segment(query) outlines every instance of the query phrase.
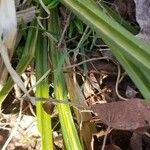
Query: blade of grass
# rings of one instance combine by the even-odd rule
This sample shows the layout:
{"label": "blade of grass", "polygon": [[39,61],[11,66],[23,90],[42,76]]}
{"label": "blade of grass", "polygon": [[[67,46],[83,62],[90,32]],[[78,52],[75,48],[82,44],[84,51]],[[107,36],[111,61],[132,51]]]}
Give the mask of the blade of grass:
{"label": "blade of grass", "polygon": [[[81,113],[80,110],[74,109],[74,113],[75,112],[78,124],[80,127],[80,134],[81,140],[82,138],[85,146],[85,149],[90,149],[91,145],[91,142],[93,133],[96,133],[96,129],[94,125],[95,124],[88,121],[92,119],[91,113],[85,112],[87,113]],[[71,69],[67,69],[67,73],[68,72],[70,73],[65,74],[65,79],[67,86],[69,94],[69,96],[70,100],[74,102],[75,103],[79,104],[86,108],[87,106],[86,101],[85,103],[85,99],[81,90],[77,82],[76,84],[73,79],[73,70]],[[70,64],[68,61],[67,65],[70,66]],[[85,122],[87,123],[84,123]]]}
{"label": "blade of grass", "polygon": [[[42,106],[43,104],[43,102],[41,101],[37,101],[36,103],[36,107],[37,121],[39,130],[41,134],[42,140],[42,149],[45,150],[52,150],[53,148],[52,132],[51,125],[51,120],[50,115],[45,112]],[[36,54],[36,77],[38,81],[48,69],[48,59],[47,55],[48,51],[48,47],[46,38],[43,38],[41,34],[41,32],[38,37],[37,47]],[[48,79],[45,79],[38,84],[36,88],[36,95],[37,97],[41,97],[48,98],[49,96],[49,92]]]}
{"label": "blade of grass", "polygon": [[[78,135],[75,126],[69,106],[62,104],[57,104],[57,109],[58,109],[61,126],[61,127],[66,148],[66,149],[71,150],[78,149],[78,150],[82,149]],[[54,90],[55,98],[61,100],[67,101],[67,94],[68,94],[65,82],[64,76],[62,71],[59,72],[59,77],[58,77],[56,72],[55,71],[53,76],[54,78]],[[55,70],[57,70],[58,65],[60,57],[61,57],[60,50],[60,48],[59,50],[56,44],[58,44],[57,43],[51,39],[50,42],[50,55],[52,62],[54,71]],[[50,10],[51,14],[51,18],[49,26],[49,30],[54,32],[57,36],[56,39],[60,38],[59,35],[60,34],[59,32],[60,28],[59,27],[58,14],[56,9],[52,9]]]}
{"label": "blade of grass", "polygon": [[[92,119],[91,113],[85,112],[87,113],[81,113],[79,109],[78,111],[76,108],[74,110],[76,117],[77,122],[80,127],[79,131],[80,135],[80,139],[82,139],[83,144],[84,142],[85,149],[90,149],[91,145],[92,137],[93,133],[97,132],[94,125],[95,124],[88,121]],[[85,99],[81,90],[78,84],[75,80],[75,74],[73,68],[72,68],[64,70],[68,73],[65,73],[65,80],[67,87],[69,95],[69,99],[75,103],[77,103],[86,108],[87,106]],[[89,27],[86,27],[85,31],[84,31],[82,36],[79,42],[76,47],[73,51],[74,51],[74,59],[75,63],[77,58],[76,58],[79,52],[84,48],[84,44],[85,42],[89,37],[92,32],[93,31],[89,30]],[[65,62],[66,66],[71,66],[71,64],[68,55],[67,55],[65,59]],[[64,49],[64,52],[67,53],[66,49]],[[84,57],[83,55],[82,57]],[[84,123],[85,122],[87,123]]]}
{"label": "blade of grass", "polygon": [[134,27],[131,25],[132,24],[122,18],[118,13],[111,8],[112,7],[107,6],[105,2],[101,1],[100,3],[99,1],[100,9],[105,9],[103,10],[107,12],[105,13],[109,13],[107,14],[112,17],[116,21],[129,31],[134,34],[137,34],[139,30],[139,27],[136,26]]}

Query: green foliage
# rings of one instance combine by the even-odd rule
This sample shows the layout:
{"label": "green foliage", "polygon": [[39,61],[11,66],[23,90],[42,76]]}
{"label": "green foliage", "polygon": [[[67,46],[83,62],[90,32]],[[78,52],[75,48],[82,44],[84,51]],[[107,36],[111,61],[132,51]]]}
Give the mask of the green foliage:
{"label": "green foliage", "polygon": [[102,2],[100,4],[100,10],[101,8],[103,12],[104,10],[107,15],[108,13],[108,16],[112,17],[116,21],[129,31],[134,34],[137,34],[139,31],[140,30],[138,26],[136,25],[132,26],[131,23],[125,20],[119,15],[118,14],[118,13],[111,8],[106,5],[106,3]]}
{"label": "green foliage", "polygon": [[95,30],[97,34],[99,34],[105,42],[111,49],[113,53],[125,69],[134,82],[137,86],[143,95],[146,99],[150,99],[150,78],[148,77],[150,70],[150,60],[149,62],[150,55],[149,46],[142,42],[136,38],[129,32],[126,30],[119,24],[101,9],[97,6],[95,2],[91,0],[61,0],[62,3],[66,6],[75,14],[85,23]]}
{"label": "green foliage", "polygon": [[[53,149],[52,131],[51,124],[51,120],[50,115],[45,112],[43,108],[43,102],[41,101],[37,101],[36,104],[36,108],[37,122],[39,130],[41,134],[42,140],[42,149],[44,150]],[[36,50],[36,79],[39,80],[48,69],[48,55],[47,46],[47,42],[46,38],[43,38],[41,34],[42,33],[39,33],[37,45]],[[49,88],[48,79],[44,79],[38,86],[37,84],[36,91],[36,96],[39,97],[49,98]]]}
{"label": "green foliage", "polygon": [[[59,0],[42,0],[42,2],[43,2],[46,7],[47,5],[48,10],[49,9],[55,8],[59,3]],[[40,3],[40,0],[32,0],[38,3]]]}
{"label": "green foliage", "polygon": [[69,31],[68,35],[70,39],[71,38],[76,34],[82,34],[84,29],[84,25],[82,21],[76,17],[70,21],[69,29],[68,33]]}
{"label": "green foliage", "polygon": [[[57,108],[59,113],[59,117],[64,140],[65,145],[67,150],[73,150],[75,149],[80,150],[82,149],[78,135],[73,119],[70,108],[68,105],[61,104],[57,104]],[[68,92],[67,90],[63,72],[61,68],[61,66],[59,66],[59,61],[61,58],[61,52],[56,45],[56,42],[52,39],[50,39],[50,56],[52,61],[52,65],[54,70],[60,69],[59,74],[57,73],[59,72],[54,71],[53,77],[54,89],[55,98],[59,100],[66,101],[67,103],[68,99]],[[52,21],[49,22],[49,29],[50,33],[52,31],[57,34],[58,36],[60,32],[59,24],[59,20],[58,16],[57,9],[51,9],[51,17]],[[55,37],[59,40],[59,36]]]}

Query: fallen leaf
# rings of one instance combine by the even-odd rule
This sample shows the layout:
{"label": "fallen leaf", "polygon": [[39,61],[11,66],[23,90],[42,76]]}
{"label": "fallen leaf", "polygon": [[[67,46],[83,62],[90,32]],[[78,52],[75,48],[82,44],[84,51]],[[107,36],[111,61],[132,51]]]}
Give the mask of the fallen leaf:
{"label": "fallen leaf", "polygon": [[131,99],[133,100],[125,101],[121,101],[108,103],[102,104],[96,104],[91,106],[92,111],[97,115],[100,120],[107,125],[115,129],[125,130],[136,131],[134,130],[146,129],[149,127],[150,127],[150,104],[140,99]]}

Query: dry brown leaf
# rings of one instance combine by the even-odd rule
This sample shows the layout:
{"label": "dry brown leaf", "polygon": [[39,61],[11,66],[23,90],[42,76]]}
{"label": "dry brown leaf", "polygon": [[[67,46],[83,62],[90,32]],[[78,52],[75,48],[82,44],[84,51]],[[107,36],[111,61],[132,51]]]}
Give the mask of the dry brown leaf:
{"label": "dry brown leaf", "polygon": [[92,111],[97,115],[98,115],[99,119],[101,119],[102,122],[111,127],[115,129],[126,130],[131,130],[148,129],[146,128],[150,127],[150,107],[149,103],[139,99],[131,99],[133,100],[126,101],[122,101],[114,102],[103,104],[98,104],[91,106]]}

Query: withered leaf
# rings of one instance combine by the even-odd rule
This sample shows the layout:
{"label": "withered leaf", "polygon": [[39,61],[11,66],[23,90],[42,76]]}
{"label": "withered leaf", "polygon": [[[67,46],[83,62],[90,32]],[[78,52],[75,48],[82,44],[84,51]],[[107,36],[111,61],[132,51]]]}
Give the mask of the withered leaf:
{"label": "withered leaf", "polygon": [[96,114],[101,121],[107,125],[115,129],[125,130],[129,130],[133,131],[143,129],[150,127],[150,104],[140,99],[131,99],[133,100],[125,101],[121,101],[108,103],[102,104],[96,104],[91,106],[92,111]]}

